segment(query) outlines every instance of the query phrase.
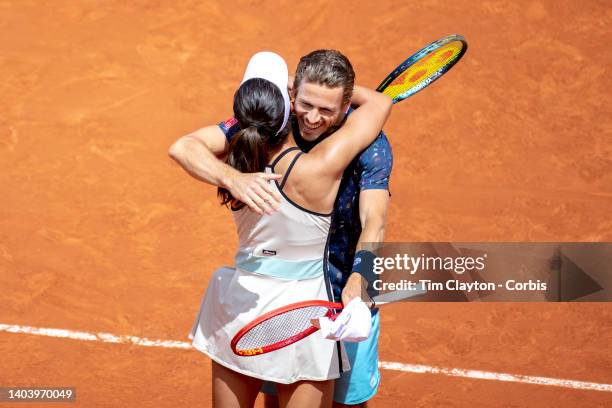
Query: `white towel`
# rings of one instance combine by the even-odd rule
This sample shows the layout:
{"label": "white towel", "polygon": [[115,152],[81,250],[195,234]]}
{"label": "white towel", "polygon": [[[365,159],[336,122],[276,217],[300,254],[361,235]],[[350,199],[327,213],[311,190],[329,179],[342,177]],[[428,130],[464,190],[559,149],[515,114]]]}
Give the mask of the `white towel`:
{"label": "white towel", "polygon": [[318,320],[322,336],[327,339],[334,340],[340,340],[348,342],[359,342],[365,340],[369,337],[371,328],[371,314],[370,310],[360,298],[354,298],[333,321],[327,317],[320,317]]}

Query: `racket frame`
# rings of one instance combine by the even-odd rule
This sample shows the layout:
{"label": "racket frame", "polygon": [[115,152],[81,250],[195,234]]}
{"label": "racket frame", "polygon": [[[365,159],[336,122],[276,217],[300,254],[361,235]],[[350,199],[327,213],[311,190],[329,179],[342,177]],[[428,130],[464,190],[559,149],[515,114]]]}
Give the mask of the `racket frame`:
{"label": "racket frame", "polygon": [[310,300],[290,304],[276,309],[262,315],[252,321],[238,331],[231,341],[231,349],[236,355],[243,356],[253,356],[262,354],[282,348],[294,343],[308,336],[318,330],[314,325],[305,330],[292,336],[278,342],[262,347],[256,348],[249,350],[237,350],[238,343],[246,333],[261,323],[279,315],[287,312],[307,307],[326,307],[328,310],[324,317],[331,317],[337,314],[334,310],[341,310],[343,307],[342,303],[336,303],[323,300]]}
{"label": "racket frame", "polygon": [[415,94],[435,81],[449,70],[460,60],[467,50],[468,46],[467,42],[464,37],[458,34],[453,34],[433,42],[423,48],[411,56],[394,69],[380,84],[375,90],[382,93],[387,87],[390,84],[411,66],[430,53],[453,41],[460,41],[462,44],[462,49],[452,61],[452,62],[442,67],[431,76],[422,82],[423,86],[416,86],[392,99],[394,104],[403,100]]}

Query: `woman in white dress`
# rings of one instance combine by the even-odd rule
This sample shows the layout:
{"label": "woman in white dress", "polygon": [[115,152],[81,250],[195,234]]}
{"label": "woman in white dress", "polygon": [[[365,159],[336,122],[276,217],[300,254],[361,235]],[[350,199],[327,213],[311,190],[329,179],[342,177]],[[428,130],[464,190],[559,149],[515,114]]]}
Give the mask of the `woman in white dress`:
{"label": "woman in white dress", "polygon": [[358,153],[367,147],[378,135],[391,110],[391,99],[379,93],[356,86],[352,101],[360,106],[348,118],[342,127],[306,153],[300,151],[288,124],[290,101],[287,89],[288,73],[286,63],[277,53],[261,52],[251,58],[242,83],[234,97],[234,115],[242,129],[231,139],[226,163],[243,172],[272,172],[284,175],[281,181],[269,181],[272,189],[281,196],[281,204],[278,210],[269,215],[255,213],[233,198],[227,190],[220,189],[219,194],[223,203],[231,207],[239,237],[239,246],[235,258],[235,266],[220,268],[212,276],[190,336],[195,347],[213,359],[213,399],[215,406],[252,406],[263,380],[278,382],[279,401],[282,406],[295,407],[332,406],[333,380],[349,367],[339,343],[325,339],[316,333],[290,346],[264,355],[244,357],[233,354],[229,344],[232,338],[244,325],[268,311],[297,301],[314,299],[331,300],[324,272],[324,257],[330,224],[331,213],[343,171]]}

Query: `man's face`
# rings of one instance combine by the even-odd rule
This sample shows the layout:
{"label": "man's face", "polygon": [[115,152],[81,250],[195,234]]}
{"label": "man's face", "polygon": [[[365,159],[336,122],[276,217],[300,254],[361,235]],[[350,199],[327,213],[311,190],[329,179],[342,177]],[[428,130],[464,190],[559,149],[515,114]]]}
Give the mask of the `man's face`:
{"label": "man's face", "polygon": [[294,105],[294,111],[302,138],[308,142],[313,142],[323,135],[329,130],[341,122],[348,107],[348,102],[346,105],[342,103],[343,95],[343,91],[342,87],[337,87],[331,88],[326,86],[303,81],[296,90]]}

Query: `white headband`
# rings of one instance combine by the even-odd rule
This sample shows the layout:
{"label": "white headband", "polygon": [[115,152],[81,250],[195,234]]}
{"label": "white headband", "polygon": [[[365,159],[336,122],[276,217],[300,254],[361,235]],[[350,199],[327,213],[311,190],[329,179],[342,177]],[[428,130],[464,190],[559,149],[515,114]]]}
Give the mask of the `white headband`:
{"label": "white headband", "polygon": [[276,85],[280,90],[284,100],[284,117],[282,125],[277,133],[284,129],[288,122],[290,111],[290,101],[287,88],[288,82],[288,71],[287,64],[281,56],[272,52],[263,51],[257,53],[251,57],[244,74],[241,84],[250,79],[257,78],[261,78],[269,81]]}

